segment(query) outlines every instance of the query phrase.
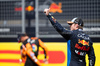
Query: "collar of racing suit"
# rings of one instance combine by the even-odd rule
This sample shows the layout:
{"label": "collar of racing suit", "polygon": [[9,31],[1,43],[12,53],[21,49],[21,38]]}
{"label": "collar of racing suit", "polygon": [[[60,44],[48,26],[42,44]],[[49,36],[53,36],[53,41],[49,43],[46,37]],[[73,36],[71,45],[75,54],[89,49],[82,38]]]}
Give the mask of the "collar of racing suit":
{"label": "collar of racing suit", "polygon": [[79,31],[84,31],[81,29],[76,29]]}

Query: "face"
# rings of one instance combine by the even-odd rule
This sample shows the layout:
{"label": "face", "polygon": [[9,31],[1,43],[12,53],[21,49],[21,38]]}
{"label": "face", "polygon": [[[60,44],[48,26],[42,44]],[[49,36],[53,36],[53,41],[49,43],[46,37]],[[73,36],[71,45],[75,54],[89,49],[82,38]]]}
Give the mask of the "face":
{"label": "face", "polygon": [[21,42],[23,42],[30,37],[26,36],[22,36],[21,38]]}
{"label": "face", "polygon": [[70,25],[70,30],[77,30],[78,28],[77,29],[78,26],[79,25],[74,23]]}
{"label": "face", "polygon": [[24,36],[21,37],[21,42],[24,42]]}

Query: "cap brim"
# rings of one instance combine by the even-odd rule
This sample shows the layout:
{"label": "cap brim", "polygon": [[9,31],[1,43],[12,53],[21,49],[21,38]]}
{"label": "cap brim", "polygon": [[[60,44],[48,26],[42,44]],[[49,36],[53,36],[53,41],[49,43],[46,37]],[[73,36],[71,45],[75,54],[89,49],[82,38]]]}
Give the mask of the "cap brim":
{"label": "cap brim", "polygon": [[70,25],[74,24],[72,23],[74,22],[68,21],[66,22]]}

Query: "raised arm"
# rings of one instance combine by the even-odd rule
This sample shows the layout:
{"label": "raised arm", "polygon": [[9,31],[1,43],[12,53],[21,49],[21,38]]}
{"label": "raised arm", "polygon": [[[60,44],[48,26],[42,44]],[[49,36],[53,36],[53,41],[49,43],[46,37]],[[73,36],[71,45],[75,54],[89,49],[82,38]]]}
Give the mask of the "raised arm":
{"label": "raised arm", "polygon": [[57,31],[57,33],[58,31],[60,35],[61,34],[64,38],[68,40],[72,34],[72,31],[68,30],[67,31],[64,27],[60,26],[62,25],[58,23],[54,17],[50,15],[49,10],[51,9],[45,9],[44,12],[50,21],[53,26]]}

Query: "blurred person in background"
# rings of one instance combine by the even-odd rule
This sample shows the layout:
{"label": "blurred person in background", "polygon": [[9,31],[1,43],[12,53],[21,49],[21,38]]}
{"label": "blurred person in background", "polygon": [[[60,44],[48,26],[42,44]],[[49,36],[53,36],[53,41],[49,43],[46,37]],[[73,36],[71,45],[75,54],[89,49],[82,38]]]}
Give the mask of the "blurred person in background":
{"label": "blurred person in background", "polygon": [[25,62],[25,66],[41,66],[41,64],[37,58],[39,50],[39,47],[43,48],[45,57],[45,59],[43,60],[46,65],[48,62],[47,58],[48,54],[48,50],[45,44],[44,45],[44,41],[43,43],[39,38],[35,37],[31,37],[31,39],[27,34],[23,33],[22,34],[18,34],[18,42],[22,42],[23,44],[22,43],[20,50],[21,48],[21,57],[20,61],[22,62],[23,59]]}
{"label": "blurred person in background", "polygon": [[46,16],[47,16],[51,23],[58,33],[62,35],[67,41],[67,66],[86,66],[86,64],[85,57],[87,53],[89,58],[89,66],[94,66],[95,64],[95,55],[94,50],[92,44],[93,44],[89,36],[83,32],[83,27],[84,25],[82,19],[77,17],[73,19],[71,20],[73,21],[67,21],[67,22],[70,26],[70,30],[68,30],[61,26],[61,23],[60,25],[52,15],[51,17],[51,14],[49,12],[50,9],[44,9],[44,12]]}

